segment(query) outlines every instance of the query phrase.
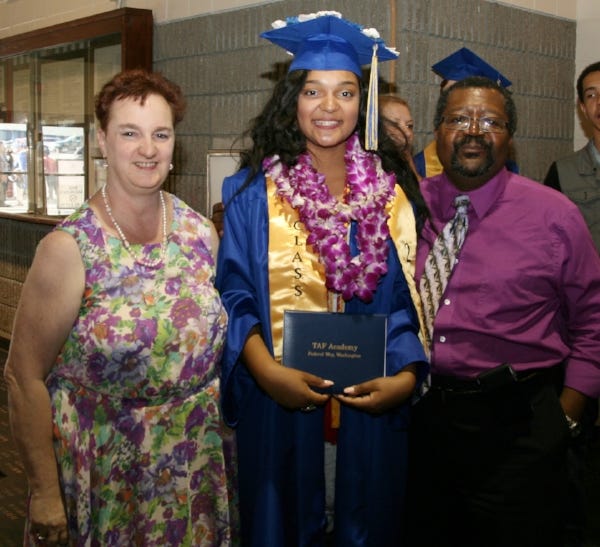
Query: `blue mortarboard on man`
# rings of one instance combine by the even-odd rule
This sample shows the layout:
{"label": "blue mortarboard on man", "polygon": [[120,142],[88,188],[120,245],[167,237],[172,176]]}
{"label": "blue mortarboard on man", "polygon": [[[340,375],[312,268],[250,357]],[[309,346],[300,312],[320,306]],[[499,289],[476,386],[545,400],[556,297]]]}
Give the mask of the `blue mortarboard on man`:
{"label": "blue mortarboard on man", "polygon": [[512,83],[495,68],[481,58],[468,48],[463,47],[431,66],[433,71],[445,80],[454,81],[458,81],[473,76],[479,76],[488,78],[496,82],[504,87],[509,87]]}

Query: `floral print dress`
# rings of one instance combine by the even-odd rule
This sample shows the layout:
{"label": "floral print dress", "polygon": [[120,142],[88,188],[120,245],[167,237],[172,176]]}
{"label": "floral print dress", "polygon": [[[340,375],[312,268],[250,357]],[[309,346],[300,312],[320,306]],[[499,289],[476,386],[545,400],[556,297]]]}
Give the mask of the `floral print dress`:
{"label": "floral print dress", "polygon": [[[73,236],[80,248],[86,276],[85,291],[77,320],[47,381],[52,403],[56,452],[69,523],[71,545],[180,545],[207,546],[236,545],[238,524],[233,433],[222,422],[219,407],[219,366],[228,318],[213,284],[215,267],[211,251],[209,222],[173,195],[173,216],[164,263],[154,268],[136,263],[117,237],[105,233],[92,209],[86,204],[57,227]],[[160,244],[132,247],[146,256],[158,256]]]}

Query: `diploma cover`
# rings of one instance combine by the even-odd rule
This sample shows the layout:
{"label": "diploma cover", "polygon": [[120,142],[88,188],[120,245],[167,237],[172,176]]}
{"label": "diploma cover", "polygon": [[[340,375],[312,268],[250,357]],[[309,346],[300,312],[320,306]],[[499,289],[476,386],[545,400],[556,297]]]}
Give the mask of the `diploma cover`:
{"label": "diploma cover", "polygon": [[339,393],[346,387],[386,375],[387,316],[380,314],[351,314],[323,312],[295,311],[285,310],[284,315],[283,340],[283,365],[315,374],[334,383],[326,392]]}

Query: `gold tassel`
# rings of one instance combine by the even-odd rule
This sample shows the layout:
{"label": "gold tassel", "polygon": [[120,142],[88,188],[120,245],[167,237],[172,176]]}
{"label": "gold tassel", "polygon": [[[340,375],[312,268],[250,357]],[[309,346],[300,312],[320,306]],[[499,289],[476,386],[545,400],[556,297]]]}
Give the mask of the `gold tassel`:
{"label": "gold tassel", "polygon": [[378,147],[378,61],[377,52],[378,44],[373,44],[373,51],[367,101],[365,149],[375,151]]}
{"label": "gold tassel", "polygon": [[332,397],[331,402],[331,427],[334,429],[340,429],[340,421],[341,413],[340,402]]}

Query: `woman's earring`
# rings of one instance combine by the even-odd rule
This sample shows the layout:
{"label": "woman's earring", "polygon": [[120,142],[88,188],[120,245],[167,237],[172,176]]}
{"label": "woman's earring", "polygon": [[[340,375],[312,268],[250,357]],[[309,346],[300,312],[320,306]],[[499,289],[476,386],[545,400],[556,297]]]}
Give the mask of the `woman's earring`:
{"label": "woman's earring", "polygon": [[105,156],[102,161],[102,166],[103,168],[107,168],[108,166],[108,162]]}
{"label": "woman's earring", "polygon": [[170,163],[169,167],[169,171],[172,171],[174,167],[173,163]]}

